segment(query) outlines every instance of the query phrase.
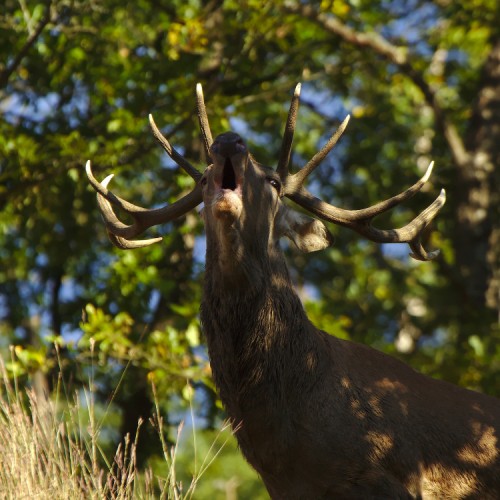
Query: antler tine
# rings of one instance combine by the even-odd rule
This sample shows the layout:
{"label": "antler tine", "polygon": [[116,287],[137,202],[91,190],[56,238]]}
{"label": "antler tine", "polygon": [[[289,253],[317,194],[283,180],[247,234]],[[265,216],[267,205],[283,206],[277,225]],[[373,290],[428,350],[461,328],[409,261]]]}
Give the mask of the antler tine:
{"label": "antler tine", "polygon": [[296,186],[302,186],[305,180],[323,160],[335,146],[345,130],[350,119],[350,115],[347,116],[327,142],[319,152],[318,151],[305,166],[295,174],[290,176],[287,180],[286,187],[292,190],[296,189]]}
{"label": "antler tine", "polygon": [[420,227],[415,236],[408,244],[413,251],[410,255],[413,259],[424,261],[434,259],[440,252],[440,250],[426,251],[423,246],[421,241],[426,228],[435,217],[446,201],[446,193],[444,189],[442,189],[439,195],[434,202],[410,223],[410,224],[414,223]]}
{"label": "antler tine", "polygon": [[197,182],[202,176],[202,173],[197,170],[194,166],[179,153],[173,148],[167,139],[160,131],[156,125],[153,118],[152,114],[149,114],[149,121],[153,134],[168,155],[187,173]]}
{"label": "antler tine", "polygon": [[438,255],[439,251],[426,252],[421,243],[421,237],[422,233],[445,203],[446,197],[444,189],[432,204],[410,222],[402,228],[385,230],[376,228],[371,225],[372,220],[378,215],[413,197],[424,185],[430,177],[434,163],[431,162],[424,176],[411,187],[399,194],[365,209],[355,210],[347,210],[333,206],[313,196],[309,191],[299,184],[296,185],[294,190],[286,193],[286,196],[307,210],[324,220],[350,228],[363,235],[373,241],[381,243],[408,243],[413,251],[410,255],[419,260],[429,260],[434,258]]}
{"label": "antler tine", "polygon": [[[108,236],[111,242],[117,247],[124,250],[144,247],[162,241],[161,237],[156,238],[139,240],[133,241],[117,235],[114,233],[119,232],[119,229],[127,230],[131,226],[127,226],[119,221],[114,212],[108,200],[98,193],[97,198],[98,204],[105,223]],[[103,180],[101,184],[106,188],[109,182],[115,174],[111,174]]]}
{"label": "antler tine", "polygon": [[209,158],[209,150],[213,142],[212,134],[210,128],[206,109],[204,99],[202,85],[197,82],[196,87],[197,115],[199,120],[200,128],[203,138],[207,158]]}
{"label": "antler tine", "polygon": [[[96,180],[91,169],[91,164],[89,160],[86,165],[86,172],[90,183],[97,193],[98,204],[109,235],[113,244],[123,249],[129,249],[147,246],[163,240],[159,238],[133,241],[129,239],[136,237],[150,227],[159,224],[168,222],[184,214],[198,205],[202,201],[201,190],[198,183],[190,193],[171,204],[157,209],[149,210],[130,203],[109,191],[107,187],[114,174],[108,176],[101,182]],[[131,216],[134,221],[132,225],[126,225],[119,220],[113,209],[113,205],[118,207]]]}
{"label": "antler tine", "polygon": [[280,154],[276,170],[283,182],[288,176],[288,169],[290,158],[293,140],[297,117],[300,98],[301,87],[301,83],[298,83],[295,88],[293,96],[291,101],[288,115],[283,137]]}
{"label": "antler tine", "polygon": [[107,231],[108,237],[114,246],[120,249],[125,250],[130,250],[144,247],[149,246],[158,242],[162,241],[161,237],[149,239],[137,240],[128,240],[124,238],[115,235],[108,230]]}

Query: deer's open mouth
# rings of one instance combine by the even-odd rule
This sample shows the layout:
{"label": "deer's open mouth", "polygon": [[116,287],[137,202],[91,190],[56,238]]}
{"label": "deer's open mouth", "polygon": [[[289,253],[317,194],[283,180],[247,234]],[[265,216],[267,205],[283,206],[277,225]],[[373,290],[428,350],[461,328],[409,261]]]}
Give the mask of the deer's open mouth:
{"label": "deer's open mouth", "polygon": [[245,158],[234,157],[222,159],[217,167],[217,160],[213,163],[216,170],[214,178],[215,190],[213,194],[212,203],[213,212],[216,217],[229,221],[234,220],[240,216],[242,208],[242,190],[243,166],[245,162]]}
{"label": "deer's open mouth", "polygon": [[249,154],[246,146],[238,134],[226,132],[216,138],[210,149],[210,155],[213,162],[208,181],[209,186],[205,193],[205,204],[210,206],[215,216],[226,221],[233,221],[241,215],[243,200],[243,187],[245,180],[245,174],[249,159]]}
{"label": "deer's open mouth", "polygon": [[227,158],[225,161],[223,171],[221,188],[224,190],[226,189],[234,191],[237,186],[236,177],[233,165],[230,158]]}
{"label": "deer's open mouth", "polygon": [[235,157],[230,157],[223,159],[219,159],[220,163],[215,163],[214,167],[216,167],[215,180],[215,185],[218,191],[217,196],[218,198],[231,194],[241,196],[242,190],[242,183],[244,167],[246,160],[244,157],[238,157],[239,155]]}

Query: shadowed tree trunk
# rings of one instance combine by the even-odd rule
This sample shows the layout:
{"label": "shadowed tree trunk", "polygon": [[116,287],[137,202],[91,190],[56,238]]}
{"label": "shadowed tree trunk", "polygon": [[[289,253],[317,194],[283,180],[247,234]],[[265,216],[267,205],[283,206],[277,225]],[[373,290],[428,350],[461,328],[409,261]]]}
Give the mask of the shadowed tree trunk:
{"label": "shadowed tree trunk", "polygon": [[500,215],[499,211],[500,201],[499,197],[500,133],[500,37],[492,45],[492,49],[484,66],[473,116],[470,123],[467,146],[470,152],[470,161],[458,166],[459,196],[456,209],[459,225],[455,234],[457,262],[464,281],[467,285],[467,295],[474,305],[486,305],[500,313]]}

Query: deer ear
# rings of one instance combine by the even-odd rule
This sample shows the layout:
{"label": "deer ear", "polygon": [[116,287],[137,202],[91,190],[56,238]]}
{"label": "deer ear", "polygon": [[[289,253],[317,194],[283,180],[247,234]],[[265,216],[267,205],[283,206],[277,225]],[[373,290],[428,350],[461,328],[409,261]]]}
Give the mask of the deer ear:
{"label": "deer ear", "polygon": [[306,253],[322,250],[333,244],[334,238],[323,223],[318,220],[292,210],[287,209],[284,215],[284,221],[283,234],[289,238],[300,250]]}

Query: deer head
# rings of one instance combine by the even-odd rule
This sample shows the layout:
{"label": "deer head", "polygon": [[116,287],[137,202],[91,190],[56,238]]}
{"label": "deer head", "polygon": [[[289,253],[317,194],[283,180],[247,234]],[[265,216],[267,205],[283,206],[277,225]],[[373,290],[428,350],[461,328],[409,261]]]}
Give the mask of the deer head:
{"label": "deer head", "polygon": [[[98,194],[98,201],[111,241],[121,249],[130,249],[145,246],[158,242],[161,238],[133,240],[151,226],[170,221],[184,214],[201,203],[205,202],[204,217],[207,227],[219,232],[226,225],[239,226],[241,237],[254,238],[258,235],[260,240],[271,244],[282,236],[287,236],[303,251],[319,250],[332,243],[332,237],[322,222],[295,212],[283,204],[283,197],[288,198],[319,219],[350,228],[373,241],[381,243],[408,243],[412,251],[411,256],[422,261],[434,258],[439,251],[426,251],[422,244],[422,234],[445,202],[445,193],[443,189],[435,201],[404,227],[396,229],[378,229],[372,225],[372,220],[378,215],[409,199],[420,191],[429,178],[433,167],[431,162],[424,176],[412,186],[399,194],[365,209],[347,210],[336,207],[313,196],[304,186],[306,179],[333,148],[343,133],[349,120],[349,115],[320,151],[300,170],[294,174],[289,173],[289,164],[300,94],[300,84],[297,85],[292,99],[276,169],[257,164],[244,142],[236,133],[228,132],[219,135],[213,140],[208,121],[201,85],[196,88],[198,118],[206,151],[212,162],[202,173],[174,149],[158,129],[150,114],[149,118],[153,133],[170,157],[195,180],[196,184],[192,191],[174,203],[158,209],[146,209],[132,204],[113,194],[108,188],[112,174],[99,183],[92,174],[90,160],[86,166],[88,179]],[[133,225],[125,225],[118,218],[113,209],[113,205],[129,214],[134,220]],[[244,206],[258,208],[259,217],[250,217]]]}

